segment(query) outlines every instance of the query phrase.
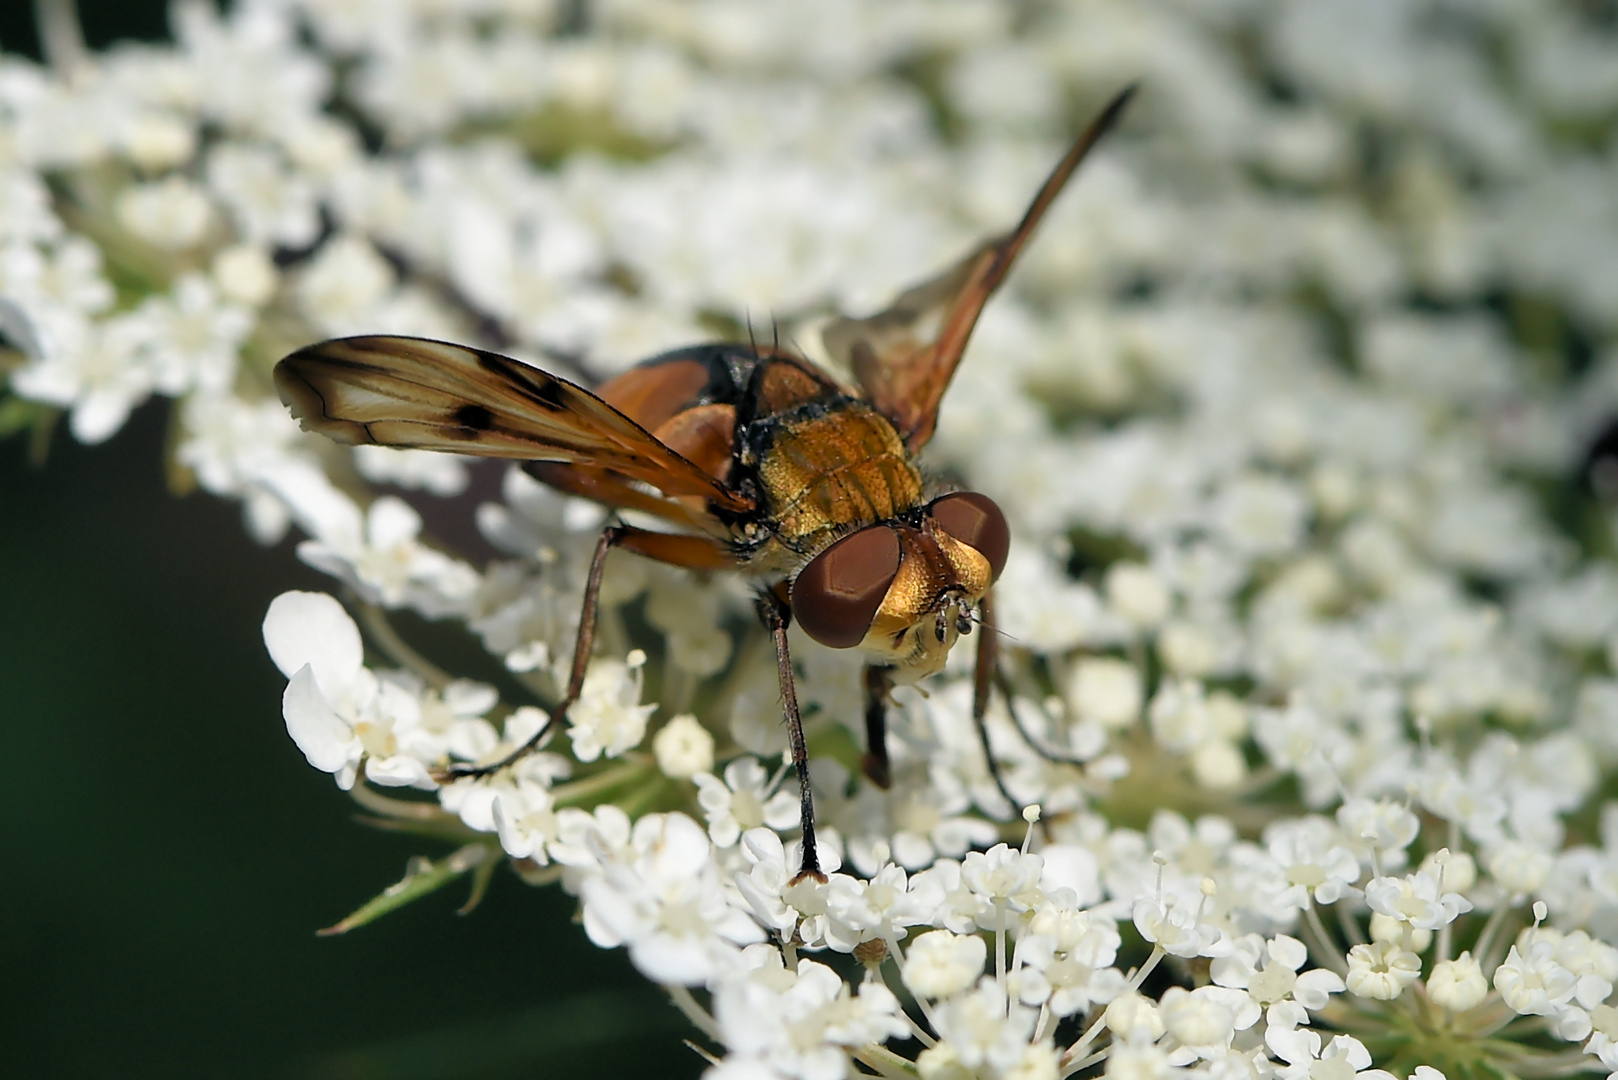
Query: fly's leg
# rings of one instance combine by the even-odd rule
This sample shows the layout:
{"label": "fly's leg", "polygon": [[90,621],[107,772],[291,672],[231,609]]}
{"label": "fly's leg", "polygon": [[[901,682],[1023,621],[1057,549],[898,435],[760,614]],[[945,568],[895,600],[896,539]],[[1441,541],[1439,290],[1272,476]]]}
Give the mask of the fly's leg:
{"label": "fly's leg", "polygon": [[862,761],[863,772],[872,782],[884,790],[891,786],[892,779],[886,739],[886,724],[885,720],[887,697],[892,685],[887,668],[869,664],[865,669],[864,677],[866,696],[865,720],[867,736],[867,752]]}
{"label": "fly's leg", "polygon": [[985,595],[981,604],[980,619],[983,635],[978,644],[974,691],[974,715],[978,720],[987,748],[987,736],[981,720],[987,709],[991,681],[1001,692],[1006,702],[1007,712],[1026,745],[1044,760],[1065,764],[1081,764],[1077,759],[1046,748],[1027,727],[1016,707],[1014,694],[1008,678],[998,664],[998,638],[989,595]]}
{"label": "fly's leg", "polygon": [[758,604],[760,616],[771,636],[777,653],[779,686],[788,727],[789,744],[800,789],[800,814],[802,838],[802,856],[799,870],[791,882],[795,883],[809,876],[823,883],[827,880],[820,868],[816,847],[814,808],[808,768],[808,756],[796,694],[787,636],[791,615],[789,606],[774,590],[760,592]]}
{"label": "fly's leg", "polygon": [[724,543],[703,536],[663,533],[622,525],[613,525],[604,530],[596,546],[589,569],[570,675],[564,696],[537,731],[521,746],[496,762],[483,765],[459,765],[438,771],[434,777],[441,782],[489,776],[521,760],[533,752],[553,726],[565,722],[568,711],[579,699],[594,642],[599,612],[599,596],[607,554],[615,547],[622,547],[659,561],[695,569],[714,569],[735,564]]}
{"label": "fly's leg", "polygon": [[[978,733],[987,768],[999,792],[1015,813],[1020,814],[1024,808],[1020,801],[1010,794],[999,766],[993,754],[985,720],[991,699],[992,690],[998,674],[998,643],[990,594],[986,593],[980,602],[979,629],[974,668],[973,721]],[[1007,694],[1007,708],[1011,710],[1011,697]]]}
{"label": "fly's leg", "polygon": [[[1060,753],[1045,746],[1025,724],[1021,715],[1015,707],[1012,688],[1003,671],[997,670],[994,674],[995,683],[1006,700],[1008,712],[1024,742],[1042,759],[1055,763],[1075,765],[1084,764],[1078,758]],[[1040,713],[1050,722],[1050,715],[1041,708]]]}

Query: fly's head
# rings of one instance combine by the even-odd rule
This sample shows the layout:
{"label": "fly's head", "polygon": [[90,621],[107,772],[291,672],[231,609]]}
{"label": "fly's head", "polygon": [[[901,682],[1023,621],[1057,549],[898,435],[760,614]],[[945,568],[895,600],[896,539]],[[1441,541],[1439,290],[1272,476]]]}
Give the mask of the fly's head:
{"label": "fly's head", "polygon": [[811,560],[792,582],[791,603],[795,617],[809,637],[832,648],[859,647],[891,670],[895,683],[910,683],[940,670],[958,637],[970,632],[975,609],[1003,569],[1009,546],[1009,532],[1004,516],[991,500],[981,494],[958,492],[935,498],[922,512],[919,525],[896,521],[877,523],[843,537]]}

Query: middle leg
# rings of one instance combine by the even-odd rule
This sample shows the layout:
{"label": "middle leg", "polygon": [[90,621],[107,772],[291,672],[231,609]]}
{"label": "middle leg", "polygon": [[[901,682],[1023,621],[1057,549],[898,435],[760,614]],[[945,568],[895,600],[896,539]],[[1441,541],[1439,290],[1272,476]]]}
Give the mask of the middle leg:
{"label": "middle leg", "polygon": [[[999,792],[1009,805],[1014,815],[1022,812],[1023,806],[1009,791],[998,763],[993,754],[986,718],[998,669],[998,644],[990,594],[986,593],[980,602],[979,635],[975,656],[972,715],[989,773]],[[1013,708],[1009,693],[1006,697],[1008,711]]]}
{"label": "middle leg", "polygon": [[872,782],[882,789],[891,787],[892,779],[886,739],[885,717],[888,693],[893,686],[887,668],[869,664],[865,669],[866,713],[867,751],[862,761],[863,771]]}
{"label": "middle leg", "polygon": [[604,529],[596,546],[588,573],[568,683],[563,698],[550,712],[546,720],[524,744],[497,761],[481,765],[458,765],[437,771],[436,779],[445,784],[461,778],[479,778],[491,775],[516,763],[534,752],[551,729],[565,722],[568,711],[579,700],[593,647],[599,609],[599,596],[607,555],[615,548],[620,547],[668,564],[703,570],[734,566],[734,559],[723,544],[706,536],[657,532],[616,523]]}

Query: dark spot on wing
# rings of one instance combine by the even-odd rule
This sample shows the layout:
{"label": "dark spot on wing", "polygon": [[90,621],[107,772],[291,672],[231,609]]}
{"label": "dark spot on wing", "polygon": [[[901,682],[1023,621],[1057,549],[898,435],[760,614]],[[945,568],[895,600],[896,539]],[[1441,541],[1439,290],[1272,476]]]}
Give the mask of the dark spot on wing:
{"label": "dark spot on wing", "polygon": [[480,367],[501,377],[504,382],[522,387],[526,391],[525,395],[536,404],[552,412],[563,412],[569,409],[566,390],[562,382],[546,373],[498,354],[469,350],[475,357]]}
{"label": "dark spot on wing", "polygon": [[471,349],[463,350],[476,361],[478,367],[506,381],[518,379],[525,373],[525,366],[517,364],[509,358],[499,354]]}
{"label": "dark spot on wing", "polygon": [[466,403],[456,409],[454,415],[455,422],[460,426],[478,431],[485,431],[494,426],[494,415],[489,409],[482,405],[474,403]]}
{"label": "dark spot on wing", "polygon": [[565,390],[559,381],[553,379],[536,388],[535,399],[555,411],[565,411],[568,407]]}

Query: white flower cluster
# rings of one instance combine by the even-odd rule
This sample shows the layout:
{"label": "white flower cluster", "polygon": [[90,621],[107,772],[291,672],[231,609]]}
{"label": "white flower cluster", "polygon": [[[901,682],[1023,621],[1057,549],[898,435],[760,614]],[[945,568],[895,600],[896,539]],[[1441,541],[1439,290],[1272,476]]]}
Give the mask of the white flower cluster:
{"label": "white flower cluster", "polygon": [[[173,43],[0,68],[0,425],[44,429],[59,414],[80,442],[108,440],[150,395],[174,400],[173,469],[242,506],[260,540],[301,530],[300,555],[345,590],[276,598],[263,625],[270,654],[289,680],[282,711],[297,747],[372,810],[507,857],[527,881],[558,882],[580,899],[586,933],[668,989],[713,1050],[715,1080],[883,1076],[1255,1080],[1551,1076],[1618,1067],[1618,801],[1618,555],[1612,420],[1618,409],[1618,49],[1608,5],[1567,0],[1097,0],[1009,5],[992,0],[586,0],[238,0],[224,16],[205,0],[179,0]],[[589,382],[666,347],[769,330],[818,358],[817,318],[870,310],[1012,220],[1082,118],[1126,81],[1143,85],[1128,117],[1054,208],[1011,282],[987,310],[945,404],[927,466],[997,500],[1015,539],[995,596],[1011,698],[990,710],[988,744],[1025,828],[983,758],[964,647],[926,687],[895,692],[890,790],[858,775],[864,693],[857,660],[794,637],[828,882],[794,881],[798,791],[786,777],[774,655],[751,622],[746,588],[613,556],[584,694],[539,751],[488,778],[447,781],[452,765],[498,762],[541,729],[564,684],[600,508],[554,493],[517,468],[486,478],[480,507],[454,502],[484,468],[433,454],[340,447],[299,432],[269,387],[273,362],[313,339],[370,330],[499,346]],[[512,702],[419,656],[388,619],[399,608],[465,624],[527,693]]]}

